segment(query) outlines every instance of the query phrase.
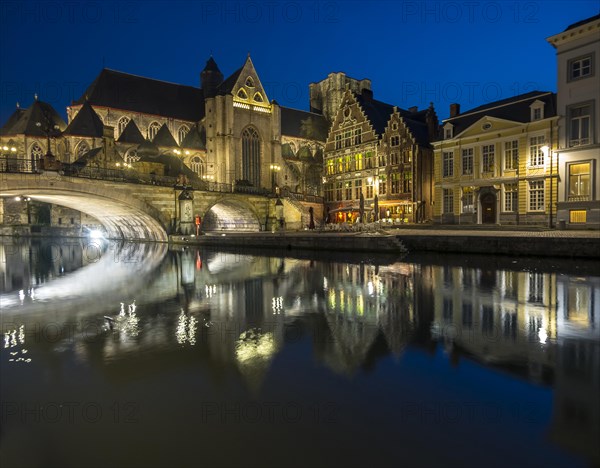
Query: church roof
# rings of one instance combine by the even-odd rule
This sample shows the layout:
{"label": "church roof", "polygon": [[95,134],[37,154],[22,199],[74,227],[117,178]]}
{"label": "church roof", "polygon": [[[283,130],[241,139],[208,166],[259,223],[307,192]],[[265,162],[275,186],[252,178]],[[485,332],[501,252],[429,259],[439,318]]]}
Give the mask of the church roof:
{"label": "church roof", "polygon": [[163,124],[158,131],[152,141],[156,146],[171,147],[178,147],[177,143],[168,128],[166,124]]}
{"label": "church roof", "polygon": [[122,143],[129,143],[140,144],[144,142],[145,140],[140,131],[134,120],[130,120],[125,127],[123,131],[117,140],[117,142]]}
{"label": "church roof", "polygon": [[104,124],[88,102],[86,101],[74,118],[67,127],[64,133],[68,135],[72,135],[92,137],[103,137]]}
{"label": "church roof", "polygon": [[16,108],[7,121],[0,129],[0,135],[6,135],[10,134],[11,129],[19,120],[23,114],[27,109]]}
{"label": "church roof", "polygon": [[159,150],[157,146],[152,142],[148,140],[144,140],[137,148],[137,154],[141,159],[143,161],[152,161],[156,159],[159,155]]}
{"label": "church roof", "polygon": [[206,141],[205,134],[203,138],[203,136],[200,132],[196,126],[193,126],[186,136],[182,142],[180,146],[183,148],[187,148],[201,150],[206,150]]}
{"label": "church roof", "polygon": [[456,116],[443,120],[444,123],[451,123],[454,127],[454,135],[457,135],[485,116],[492,117],[517,122],[525,123],[531,121],[531,113],[530,106],[536,99],[545,103],[544,115],[546,118],[557,115],[556,106],[556,94],[548,91],[533,91],[505,99],[496,101],[483,105],[462,113]]}
{"label": "church roof", "polygon": [[206,63],[206,65],[203,71],[215,71],[220,73],[218,66],[212,56],[210,56],[210,57]]}
{"label": "church roof", "polygon": [[[281,131],[282,135],[297,137],[302,138],[316,139],[320,141],[326,141],[329,124],[323,115],[281,106]],[[314,135],[307,135],[306,131],[314,132]],[[312,125],[307,126],[309,118]]]}
{"label": "church roof", "polygon": [[[57,136],[60,132],[64,131],[67,126],[65,122],[50,104],[40,101],[36,99],[30,107],[25,110],[21,110],[17,109],[9,119],[9,120],[2,129],[2,135],[19,135],[23,134],[29,136],[46,137],[46,129],[51,129],[50,136]],[[58,130],[53,129],[58,125]],[[42,126],[36,126],[38,122]]]}
{"label": "church roof", "polygon": [[204,100],[203,91],[199,88],[162,81],[138,76],[108,69],[103,69],[95,80],[87,89],[81,98],[74,103],[76,105],[84,103],[87,99],[92,106],[99,106],[149,114],[189,121],[200,121],[204,116]]}
{"label": "church roof", "polygon": [[220,84],[218,88],[218,94],[224,95],[232,93],[234,87],[244,67],[242,66]]}

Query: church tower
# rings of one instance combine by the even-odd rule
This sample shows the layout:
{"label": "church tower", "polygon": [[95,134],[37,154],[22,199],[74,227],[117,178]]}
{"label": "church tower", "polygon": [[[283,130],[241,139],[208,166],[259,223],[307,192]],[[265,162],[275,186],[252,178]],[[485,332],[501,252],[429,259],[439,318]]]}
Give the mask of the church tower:
{"label": "church tower", "polygon": [[223,82],[224,77],[212,56],[211,56],[207,62],[205,67],[200,75],[201,87],[204,92],[204,97],[206,98],[215,97],[218,86]]}

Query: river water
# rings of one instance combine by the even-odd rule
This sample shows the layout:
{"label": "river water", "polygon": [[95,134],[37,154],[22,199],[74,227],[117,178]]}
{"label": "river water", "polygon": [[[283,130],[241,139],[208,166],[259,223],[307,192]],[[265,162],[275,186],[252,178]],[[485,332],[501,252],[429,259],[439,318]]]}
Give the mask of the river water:
{"label": "river water", "polygon": [[64,239],[31,241],[5,238],[0,244],[0,303],[3,340],[0,355],[0,461],[3,466],[462,466],[587,466],[599,464],[600,416],[600,278],[595,264],[580,261],[474,256],[393,256],[339,253],[301,253],[240,250],[220,251],[149,244],[123,244]]}

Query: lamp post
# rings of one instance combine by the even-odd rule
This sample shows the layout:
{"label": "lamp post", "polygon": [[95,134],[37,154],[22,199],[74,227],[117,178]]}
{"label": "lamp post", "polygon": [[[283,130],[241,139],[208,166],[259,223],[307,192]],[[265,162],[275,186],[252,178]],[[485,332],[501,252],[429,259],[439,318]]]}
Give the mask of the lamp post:
{"label": "lamp post", "polygon": [[281,167],[277,164],[272,164],[270,165],[271,177],[271,187],[274,192],[276,192],[276,173],[280,171]]}

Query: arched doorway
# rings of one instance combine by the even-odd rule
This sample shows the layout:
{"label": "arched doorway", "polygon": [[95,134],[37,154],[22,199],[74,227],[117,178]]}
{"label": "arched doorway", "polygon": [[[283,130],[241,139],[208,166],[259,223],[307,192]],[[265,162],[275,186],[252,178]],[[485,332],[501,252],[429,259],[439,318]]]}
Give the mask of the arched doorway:
{"label": "arched doorway", "polygon": [[489,193],[482,194],[480,199],[482,216],[481,219],[482,224],[496,224],[496,195],[492,193],[488,192]]}

